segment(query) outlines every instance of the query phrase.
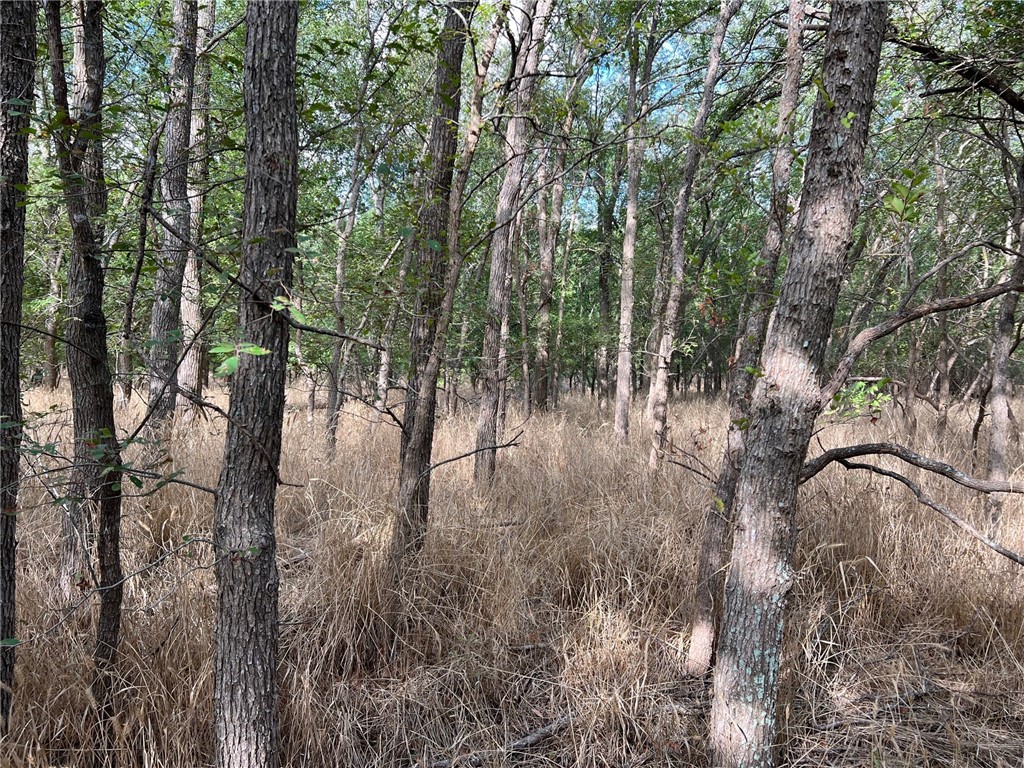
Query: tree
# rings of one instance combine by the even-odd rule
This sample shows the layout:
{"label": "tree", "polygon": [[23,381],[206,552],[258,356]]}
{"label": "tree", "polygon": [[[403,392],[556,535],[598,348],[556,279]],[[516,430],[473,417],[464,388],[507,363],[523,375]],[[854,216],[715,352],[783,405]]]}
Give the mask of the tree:
{"label": "tree", "polygon": [[[187,195],[190,212],[189,234],[193,245],[203,243],[204,212],[209,172],[209,124],[211,65],[210,61],[216,15],[216,0],[202,0],[198,9],[194,49],[196,53],[192,98],[190,134],[191,144],[189,153],[190,171],[187,183]],[[181,323],[183,350],[181,362],[177,372],[178,406],[188,420],[198,411],[191,397],[201,397],[204,385],[203,376],[204,343],[200,335],[203,323],[201,271],[202,255],[191,245],[184,264],[181,294]]]}
{"label": "tree", "polygon": [[554,0],[531,0],[524,9],[521,35],[517,47],[510,105],[511,115],[508,120],[505,133],[506,153],[506,169],[498,199],[490,257],[490,266],[482,359],[483,394],[477,429],[474,477],[478,489],[489,485],[495,471],[501,392],[505,384],[501,372],[506,352],[501,340],[502,323],[507,321],[510,302],[510,274],[516,218],[519,212],[528,148],[529,119],[527,114],[537,83],[541,51]]}
{"label": "tree", "polygon": [[713,763],[730,768],[774,765],[776,714],[785,605],[792,585],[796,502],[801,470],[816,418],[828,401],[823,399],[822,378],[825,355],[859,205],[862,169],[888,4],[841,0],[833,4],[824,54],[821,85],[815,107],[800,207],[787,267],[771,318],[750,409],[745,458],[738,481],[735,504],[736,528],[715,672],[711,723]]}
{"label": "tree", "polygon": [[86,529],[95,512],[98,518],[97,551],[100,610],[96,633],[92,694],[97,708],[101,748],[110,746],[113,739],[113,675],[120,637],[123,584],[120,550],[122,464],[113,411],[113,383],[108,360],[106,315],[103,306],[105,272],[101,248],[106,197],[102,157],[102,111],[105,64],[102,2],[86,0],[77,5],[75,44],[76,83],[74,105],[70,101],[65,67],[60,0],[48,0],[45,7],[54,109],[53,126],[57,163],[71,231],[68,286],[67,357],[74,421],[74,466],[69,492],[61,580],[65,591],[77,585],[91,587],[91,573],[85,571],[88,559]]}
{"label": "tree", "polygon": [[298,181],[298,145],[296,81],[297,0],[249,0],[245,16],[247,28],[244,67],[246,141],[239,321],[240,339],[228,416],[228,426],[214,518],[218,597],[214,659],[217,765],[223,768],[251,768],[279,765],[276,684],[278,629],[278,578],[274,527],[290,325],[281,303],[292,288]]}
{"label": "tree", "polygon": [[25,210],[29,169],[28,150],[29,119],[33,106],[36,51],[36,4],[30,0],[16,0],[0,4],[0,180],[0,229],[4,233],[0,255],[0,739],[7,733],[12,704],[16,635],[16,587],[17,527],[22,409],[20,379],[20,355],[25,246]]}
{"label": "tree", "polygon": [[721,598],[736,484],[742,465],[751,394],[757,379],[769,314],[772,308],[777,274],[789,212],[789,188],[793,155],[790,139],[798,103],[802,60],[801,37],[804,13],[802,0],[791,0],[789,8],[788,37],[772,167],[771,194],[765,238],[760,252],[759,265],[748,285],[748,306],[734,353],[728,391],[730,413],[723,455],[712,503],[705,516],[705,530],[699,558],[695,604],[687,663],[690,674],[704,675],[712,661],[715,632],[721,608]]}
{"label": "tree", "polygon": [[651,11],[645,7],[637,10],[650,14],[650,26],[646,40],[642,64],[640,58],[639,35],[634,31],[628,34],[629,79],[626,116],[627,126],[627,159],[628,171],[625,224],[620,285],[620,314],[615,405],[615,431],[620,440],[625,440],[629,433],[629,407],[631,399],[633,312],[633,279],[638,220],[638,205],[644,149],[643,128],[649,101],[653,63],[660,44],[657,33],[660,11],[657,5]]}
{"label": "tree", "polygon": [[174,39],[172,44],[170,76],[171,88],[166,122],[163,159],[164,165],[161,190],[165,219],[169,225],[163,235],[161,250],[157,257],[157,273],[151,318],[149,404],[152,422],[159,425],[174,411],[177,397],[176,385],[182,334],[181,315],[182,282],[189,255],[191,212],[189,200],[188,179],[191,136],[193,90],[195,70],[198,8],[196,0],[173,0]]}
{"label": "tree", "polygon": [[652,468],[657,466],[660,453],[667,441],[666,429],[668,416],[669,370],[674,347],[676,330],[683,304],[687,254],[686,249],[686,233],[694,184],[704,147],[703,143],[706,127],[716,96],[716,87],[722,75],[722,51],[729,24],[742,5],[742,0],[722,0],[716,25],[714,30],[702,95],[691,131],[680,187],[674,207],[671,242],[671,277],[663,317],[660,322],[660,338],[656,369],[649,394],[648,410],[651,414],[654,428],[654,441],[649,461]]}
{"label": "tree", "polygon": [[453,207],[462,204],[451,197],[458,142],[457,129],[461,103],[462,60],[475,0],[452,0],[448,6],[435,69],[433,116],[424,159],[422,203],[417,216],[416,253],[412,273],[417,289],[414,314],[410,332],[410,362],[401,444],[398,512],[392,540],[392,556],[397,564],[420,551],[425,537],[429,511],[430,467],[433,445],[438,379],[461,263],[457,250],[453,253],[448,228],[451,222]]}

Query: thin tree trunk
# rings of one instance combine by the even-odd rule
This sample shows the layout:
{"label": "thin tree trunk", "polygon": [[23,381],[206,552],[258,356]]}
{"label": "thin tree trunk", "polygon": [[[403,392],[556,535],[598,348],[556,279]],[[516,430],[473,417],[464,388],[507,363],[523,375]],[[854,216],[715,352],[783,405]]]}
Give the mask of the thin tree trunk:
{"label": "thin tree trunk", "polygon": [[14,0],[0,4],[0,180],[0,231],[4,232],[0,252],[0,740],[8,733],[14,683],[16,624],[16,533],[19,486],[19,455],[22,433],[20,340],[24,283],[25,225],[28,176],[28,139],[29,117],[33,111],[36,50],[36,3],[31,0]]}
{"label": "thin tree trunk", "polygon": [[[551,382],[553,378],[552,353],[551,347],[553,342],[551,316],[554,283],[555,261],[562,221],[565,189],[565,168],[568,152],[568,143],[576,118],[576,103],[580,89],[593,68],[590,64],[584,65],[583,60],[586,52],[582,38],[573,57],[578,71],[566,89],[567,112],[554,148],[550,174],[548,174],[546,164],[542,163],[538,181],[542,194],[538,193],[539,273],[539,288],[537,310],[534,404],[540,411],[549,410]],[[550,217],[547,209],[550,200]]]}
{"label": "thin tree trunk", "polygon": [[[948,247],[946,229],[946,213],[947,191],[945,168],[941,162],[941,147],[942,135],[937,135],[933,141],[933,149],[936,198],[936,226],[937,260],[941,265],[936,278],[934,297],[938,299],[949,296],[949,281],[948,266],[945,262],[948,256]],[[951,404],[951,385],[950,380],[953,361],[952,350],[947,313],[940,313],[937,319],[939,336],[939,343],[936,356],[936,395],[939,408],[937,423],[937,441],[941,443],[948,425],[948,415]]]}
{"label": "thin tree trunk", "polygon": [[188,197],[188,178],[193,89],[196,54],[197,0],[173,0],[174,35],[171,49],[170,92],[163,151],[163,174],[160,186],[164,216],[171,226],[163,235],[161,249],[157,257],[157,267],[151,316],[148,405],[151,413],[150,424],[158,426],[172,414],[176,403],[176,380],[182,336],[181,321],[181,294],[185,265],[189,255],[190,209]]}
{"label": "thin tree trunk", "polygon": [[245,342],[265,349],[267,355],[242,354],[233,381],[224,454],[214,518],[218,596],[214,659],[214,708],[218,768],[273,768],[280,764],[277,712],[278,574],[276,563],[275,498],[278,483],[289,337],[288,317],[271,307],[277,297],[290,295],[293,277],[298,176],[298,145],[296,83],[297,0],[249,0],[246,13],[247,36],[244,65],[246,143],[241,282],[251,288],[241,296],[239,315],[240,333]]}
{"label": "thin tree trunk", "polygon": [[787,267],[769,326],[751,406],[745,456],[736,490],[736,524],[715,673],[710,732],[713,764],[725,768],[766,768],[775,765],[776,720],[785,608],[794,577],[795,517],[800,472],[817,416],[829,399],[822,388],[822,369],[859,204],[862,168],[887,13],[887,3],[837,0],[832,6],[822,65],[822,84],[815,106],[799,214]]}
{"label": "thin tree trunk", "polygon": [[95,742],[95,764],[105,764],[113,757],[114,727],[113,676],[120,634],[123,586],[120,558],[121,462],[113,411],[113,383],[108,363],[107,326],[103,308],[104,273],[101,228],[96,222],[106,208],[102,155],[102,101],[105,72],[102,9],[100,2],[82,2],[76,6],[76,86],[74,110],[69,101],[62,35],[61,2],[48,0],[45,7],[53,94],[59,129],[54,132],[57,162],[72,234],[68,284],[67,359],[72,398],[75,462],[69,489],[69,513],[65,528],[61,581],[67,593],[77,586],[93,586],[83,569],[84,520],[98,512],[97,562],[100,597],[92,687],[99,729]]}
{"label": "thin tree trunk", "polygon": [[116,367],[120,401],[126,405],[130,400],[133,388],[134,314],[139,284],[146,255],[146,240],[148,231],[149,209],[153,200],[159,143],[167,120],[161,122],[149,141],[146,160],[143,170],[141,203],[139,207],[139,221],[136,259],[125,302],[125,308],[116,358]]}
{"label": "thin tree trunk", "polygon": [[650,402],[649,408],[653,419],[654,435],[649,464],[653,468],[657,467],[667,436],[666,431],[668,415],[669,374],[675,342],[676,329],[679,322],[683,302],[686,261],[686,234],[693,186],[703,152],[703,142],[706,126],[715,98],[715,88],[722,75],[721,54],[728,26],[742,4],[742,0],[721,0],[719,17],[714,30],[703,92],[694,122],[683,171],[683,178],[673,212],[672,245],[672,273],[664,315],[661,324],[661,336],[658,349],[658,364],[649,396]]}
{"label": "thin tree trunk", "polygon": [[[1009,373],[1010,359],[1014,344],[1019,293],[1011,290],[1002,297],[997,316],[990,357],[991,382],[988,394],[988,408],[990,415],[990,423],[987,474],[989,480],[1006,481],[1011,473],[1008,451],[1014,426],[1012,422],[1011,402],[1013,386]],[[1011,279],[1020,284],[1024,279],[1024,160],[1017,167],[1016,196],[1017,209],[1013,226],[1018,254],[1014,257]],[[989,494],[986,499],[989,516],[990,534],[994,537],[998,535],[1001,525],[1004,494]]]}
{"label": "thin tree trunk", "polygon": [[640,181],[645,145],[643,134],[653,62],[657,53],[656,36],[660,8],[652,11],[643,6],[641,11],[650,13],[651,17],[643,64],[640,63],[639,41],[636,35],[630,35],[629,52],[630,65],[626,115],[627,127],[627,164],[628,168],[625,223],[623,240],[620,285],[620,308],[614,429],[619,440],[625,442],[629,435],[629,409],[631,401],[632,339],[634,298],[633,293],[634,267],[637,233]]}
{"label": "thin tree trunk", "polygon": [[788,192],[793,162],[791,140],[795,113],[798,105],[802,58],[801,38],[804,14],[803,0],[790,0],[786,62],[780,99],[772,168],[772,189],[765,240],[759,255],[759,263],[749,289],[747,306],[729,380],[730,419],[713,503],[705,513],[705,530],[699,559],[692,626],[686,669],[692,675],[705,675],[711,665],[720,613],[727,555],[731,546],[731,523],[736,485],[745,453],[745,438],[750,419],[750,399],[757,380],[757,366],[762,356],[768,320],[772,307],[779,260],[782,252],[789,208]]}
{"label": "thin tree trunk", "polygon": [[[346,256],[349,242],[355,227],[358,213],[358,204],[366,175],[360,170],[365,129],[359,128],[353,152],[354,177],[343,209],[339,211],[337,233],[338,241],[335,256],[335,280],[332,302],[336,331],[342,334],[346,332],[344,309],[344,294],[346,278]],[[328,371],[327,419],[326,448],[328,458],[333,458],[336,450],[338,421],[344,398],[343,360],[348,343],[340,338],[334,338],[332,346],[332,356]]]}
{"label": "thin tree trunk", "polygon": [[[192,243],[200,245],[204,238],[204,212],[209,173],[209,126],[211,67],[209,47],[212,43],[216,17],[216,0],[201,0],[198,10],[195,45],[196,55],[190,129],[191,147],[190,153],[191,165],[187,183],[187,193],[189,208],[189,233]],[[204,349],[203,339],[199,338],[203,323],[202,290],[202,255],[191,247],[185,260],[181,294],[181,325],[183,348],[181,363],[177,373],[178,398],[177,407],[185,423],[191,422],[198,413],[199,407],[194,400],[202,396],[205,383],[202,376]]]}
{"label": "thin tree trunk", "polygon": [[482,489],[488,486],[495,471],[498,415],[501,383],[501,325],[508,312],[509,294],[507,279],[512,252],[515,220],[519,207],[526,161],[529,120],[526,114],[535,91],[541,49],[554,0],[530,0],[525,11],[518,59],[515,66],[516,86],[505,135],[507,165],[497,204],[496,226],[492,241],[481,372],[484,386],[477,429],[474,475],[476,487]]}
{"label": "thin tree trunk", "polygon": [[[421,550],[426,535],[429,511],[430,475],[438,381],[447,327],[450,320],[458,276],[449,245],[457,234],[449,230],[452,207],[451,189],[457,152],[458,124],[461,102],[461,72],[470,19],[476,4],[475,0],[452,0],[448,6],[436,64],[431,126],[424,162],[422,202],[419,212],[414,275],[417,286],[416,304],[410,334],[410,363],[400,458],[399,501],[392,541],[392,555],[397,573]],[[442,250],[449,250],[448,259],[443,258]]]}

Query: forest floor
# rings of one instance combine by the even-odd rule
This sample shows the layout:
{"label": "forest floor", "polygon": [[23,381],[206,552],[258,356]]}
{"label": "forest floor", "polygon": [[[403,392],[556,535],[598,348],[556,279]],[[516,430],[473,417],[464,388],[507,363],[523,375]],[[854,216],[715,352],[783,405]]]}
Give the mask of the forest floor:
{"label": "forest floor", "polygon": [[[398,429],[373,423],[370,411],[354,405],[343,415],[336,459],[325,461],[321,422],[307,423],[298,391],[286,419],[277,522],[281,576],[281,727],[285,766],[442,766],[445,758],[478,755],[487,766],[706,766],[708,681],[683,674],[697,547],[712,493],[707,480],[675,464],[649,473],[647,436],[618,445],[610,420],[589,401],[569,400],[554,413],[508,419],[508,435],[523,431],[518,446],[501,451],[497,479],[486,497],[473,494],[471,458],[446,464],[434,472],[432,524],[423,556],[398,599],[384,573],[397,476]],[[832,466],[802,488],[797,579],[787,623],[781,716],[781,764],[793,766],[1021,766],[1024,762],[1024,570],[980,546],[887,479]],[[209,538],[213,500],[201,490],[175,484],[125,501],[123,549],[127,581],[118,701],[122,766],[186,768],[212,764],[212,643],[215,594]],[[0,766],[79,765],[87,752],[93,599],[68,619],[55,595],[61,510],[37,478],[25,482],[19,526],[19,648],[13,732],[0,747]],[[727,415],[722,404],[692,398],[674,405],[672,434],[680,459],[713,476]],[[217,483],[224,430],[220,418],[179,430],[165,446],[160,470],[209,487]],[[908,439],[903,418],[888,410],[875,420],[823,421],[810,453],[845,443]],[[67,395],[29,392],[30,438],[66,449],[70,433]],[[969,469],[972,413],[954,411],[950,429],[938,446],[924,416],[914,444],[920,451]],[[435,462],[473,450],[475,413],[439,419]],[[943,479],[916,475],[934,498],[982,525],[983,500]],[[1024,503],[1008,501],[1001,539],[1011,550],[1024,551]],[[391,635],[365,631],[396,598],[400,603]],[[37,454],[25,471],[56,470],[62,462]],[[119,412],[120,425],[138,420],[142,405]],[[155,446],[133,445],[126,459],[138,461]],[[513,752],[507,746],[529,733],[539,738]],[[58,473],[41,475],[59,498]]]}

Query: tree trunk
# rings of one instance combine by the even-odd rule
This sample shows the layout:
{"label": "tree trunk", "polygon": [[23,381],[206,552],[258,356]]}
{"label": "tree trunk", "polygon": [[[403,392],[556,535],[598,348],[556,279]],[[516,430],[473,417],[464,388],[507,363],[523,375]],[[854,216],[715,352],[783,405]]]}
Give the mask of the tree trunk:
{"label": "tree trunk", "polygon": [[656,37],[659,12],[657,8],[651,13],[650,30],[647,37],[644,61],[641,69],[638,37],[630,34],[629,51],[630,66],[626,116],[627,164],[628,168],[625,221],[622,252],[620,287],[620,310],[615,403],[614,430],[619,440],[625,442],[629,435],[629,410],[632,392],[630,384],[632,368],[633,284],[641,169],[645,147],[643,127],[646,114],[652,67],[657,52]]}
{"label": "tree trunk", "polygon": [[[555,262],[562,219],[565,188],[565,168],[568,152],[568,143],[576,118],[576,102],[581,87],[594,67],[583,64],[585,49],[581,40],[574,57],[578,70],[566,90],[567,112],[554,148],[550,174],[544,163],[538,178],[543,194],[538,194],[539,276],[537,313],[534,403],[538,410],[547,411],[551,404],[550,391],[553,377],[552,348],[553,343],[551,313],[553,297]],[[550,202],[550,215],[548,215],[548,202]]]}
{"label": "tree trunk", "polygon": [[728,26],[742,4],[742,0],[721,0],[719,15],[713,35],[702,96],[694,121],[684,167],[682,181],[674,208],[671,245],[672,271],[664,315],[661,321],[661,336],[658,348],[658,363],[649,396],[650,403],[648,407],[653,419],[654,437],[649,463],[652,469],[657,466],[667,437],[666,430],[668,416],[669,374],[675,342],[675,335],[682,308],[687,255],[685,241],[693,186],[704,147],[703,142],[706,126],[715,98],[715,89],[722,75],[721,56]]}
{"label": "tree trunk", "polygon": [[815,107],[798,218],[786,272],[770,322],[751,405],[745,457],[736,491],[736,525],[715,674],[710,727],[713,764],[727,768],[769,767],[775,764],[776,715],[785,608],[793,580],[793,559],[796,540],[795,517],[799,477],[816,418],[827,403],[821,373],[861,194],[861,176],[881,47],[886,25],[887,3],[840,0],[833,2],[822,67],[822,83]]}
{"label": "tree trunk", "polygon": [[[366,176],[361,170],[364,129],[360,128],[353,152],[354,175],[348,196],[339,214],[337,231],[338,241],[335,256],[335,280],[332,302],[336,331],[342,334],[346,332],[344,309],[344,294],[346,278],[346,256],[349,242],[357,220],[359,199]],[[343,360],[348,343],[339,337],[332,340],[332,356],[328,371],[328,387],[326,449],[328,458],[333,458],[336,450],[338,421],[344,398]]]}
{"label": "tree trunk", "polygon": [[45,6],[53,94],[59,129],[54,132],[57,162],[71,229],[71,248],[68,285],[67,360],[72,399],[75,462],[68,494],[70,500],[65,528],[61,581],[66,595],[79,586],[93,586],[83,567],[84,521],[95,512],[98,517],[97,557],[100,600],[92,688],[100,732],[95,740],[97,764],[102,764],[113,755],[114,726],[113,676],[120,633],[123,585],[120,559],[121,461],[113,410],[113,384],[108,361],[107,326],[103,308],[104,273],[101,228],[96,219],[105,211],[105,184],[102,174],[102,102],[105,67],[102,14],[103,6],[98,2],[83,2],[76,7],[76,86],[74,110],[69,103],[59,0],[48,0]]}
{"label": "tree trunk", "polygon": [[[216,0],[201,0],[197,18],[195,45],[196,54],[190,128],[191,147],[190,154],[191,165],[187,183],[187,193],[189,208],[189,235],[193,244],[201,245],[204,238],[204,212],[209,173],[209,126],[211,67],[209,47],[212,43],[216,17]],[[199,407],[192,398],[201,398],[205,382],[202,376],[204,344],[201,334],[203,323],[202,290],[202,254],[190,247],[185,262],[181,293],[181,325],[183,348],[181,363],[177,373],[178,400],[177,407],[186,423],[191,421],[198,413]]]}
{"label": "tree trunk", "polygon": [[271,307],[277,297],[290,295],[293,278],[298,172],[296,78],[297,0],[249,0],[246,13],[247,36],[244,65],[246,142],[241,281],[244,287],[238,315],[242,340],[268,351],[261,355],[242,354],[233,381],[223,462],[214,517],[218,597],[214,660],[215,728],[219,768],[272,768],[280,764],[277,715],[278,577],[276,562],[275,497],[278,481],[289,335],[288,317]]}
{"label": "tree trunk", "polygon": [[694,675],[706,675],[712,661],[717,627],[721,610],[721,594],[725,579],[726,557],[731,544],[731,522],[736,484],[744,457],[746,432],[750,417],[750,398],[757,379],[757,367],[762,355],[768,318],[772,308],[777,273],[789,212],[789,187],[793,158],[791,143],[794,116],[799,100],[799,88],[802,65],[801,35],[803,24],[803,0],[790,0],[785,72],[780,100],[772,168],[772,189],[765,240],[759,255],[760,266],[756,270],[748,290],[747,306],[728,383],[729,391],[730,420],[714,498],[705,515],[705,529],[699,560],[692,626],[686,671]]}
{"label": "tree trunk", "polygon": [[[991,419],[990,424],[987,475],[990,480],[1006,481],[1011,471],[1008,450],[1013,429],[1011,408],[1010,404],[1013,388],[1009,373],[1010,360],[1014,342],[1019,292],[1011,290],[1002,297],[997,316],[990,356],[991,381],[988,396],[988,407]],[[1016,196],[1017,209],[1013,226],[1018,254],[1014,257],[1011,280],[1018,282],[1024,281],[1024,201],[1024,160],[1017,167]],[[988,494],[986,501],[989,517],[990,535],[997,537],[1001,523],[1004,494]]]}
{"label": "tree trunk", "polygon": [[523,29],[519,43],[519,56],[515,64],[516,85],[505,135],[507,165],[497,204],[495,233],[492,242],[481,370],[483,382],[483,392],[477,430],[474,475],[476,487],[482,489],[488,486],[495,471],[498,417],[501,382],[499,369],[501,364],[501,324],[508,311],[510,292],[507,278],[512,252],[515,219],[518,211],[526,162],[529,120],[526,114],[535,90],[541,49],[554,0],[529,0],[524,15]]}
{"label": "tree trunk", "polygon": [[413,273],[417,291],[410,336],[410,362],[400,458],[399,501],[396,524],[393,530],[392,551],[397,570],[421,549],[426,535],[429,510],[430,472],[436,410],[437,386],[447,329],[451,314],[458,277],[449,246],[453,233],[449,231],[452,204],[451,191],[458,141],[458,122],[461,104],[461,71],[470,18],[475,7],[475,0],[452,0],[448,6],[436,65],[431,125],[424,162],[422,202],[417,218],[416,251]]}
{"label": "tree trunk", "polygon": [[146,243],[150,213],[149,209],[153,200],[155,182],[157,155],[160,140],[166,123],[166,119],[160,125],[150,139],[142,177],[142,196],[139,208],[139,220],[136,259],[125,302],[125,307],[116,358],[116,368],[121,402],[127,404],[130,400],[133,388],[134,315],[140,278],[146,255]]}
{"label": "tree trunk", "polygon": [[150,332],[149,398],[150,424],[157,427],[172,414],[176,403],[176,376],[182,336],[180,311],[183,275],[189,254],[190,208],[188,197],[188,178],[192,104],[196,51],[197,21],[197,0],[173,0],[174,35],[171,49],[170,90],[163,151],[163,174],[160,186],[164,217],[173,228],[163,233],[162,248],[158,254]]}
{"label": "tree trunk", "polygon": [[25,229],[28,174],[28,139],[29,117],[33,110],[36,49],[36,3],[31,0],[15,0],[0,4],[0,180],[0,231],[4,232],[0,252],[0,740],[7,734],[11,710],[14,679],[16,629],[16,532],[19,484],[19,455],[22,433],[20,344],[24,279]]}

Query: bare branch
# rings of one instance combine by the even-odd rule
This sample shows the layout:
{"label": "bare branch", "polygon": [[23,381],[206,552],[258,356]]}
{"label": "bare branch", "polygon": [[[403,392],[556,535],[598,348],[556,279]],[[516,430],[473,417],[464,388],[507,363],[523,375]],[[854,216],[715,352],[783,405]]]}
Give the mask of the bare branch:
{"label": "bare branch", "polygon": [[891,334],[906,324],[930,315],[975,306],[1014,290],[1020,290],[1021,284],[1012,280],[1006,280],[971,294],[963,296],[943,298],[932,300],[903,311],[872,327],[862,330],[850,342],[846,352],[837,366],[830,381],[822,390],[821,401],[828,402],[840,391],[845,384],[859,356],[875,341]]}
{"label": "bare branch", "polygon": [[836,460],[847,469],[862,469],[897,480],[909,488],[920,503],[936,511],[956,526],[989,548],[1019,565],[1024,565],[1024,556],[1002,546],[976,529],[968,522],[944,506],[924,494],[920,487],[901,474],[880,468],[876,466],[843,460]]}
{"label": "bare branch", "polygon": [[923,456],[903,446],[892,443],[867,443],[828,450],[805,464],[801,472],[800,483],[808,481],[831,463],[842,462],[855,457],[874,455],[889,455],[894,456],[912,465],[933,473],[941,475],[965,487],[985,493],[1024,493],[1024,488],[1007,482],[975,478],[951,465]]}

